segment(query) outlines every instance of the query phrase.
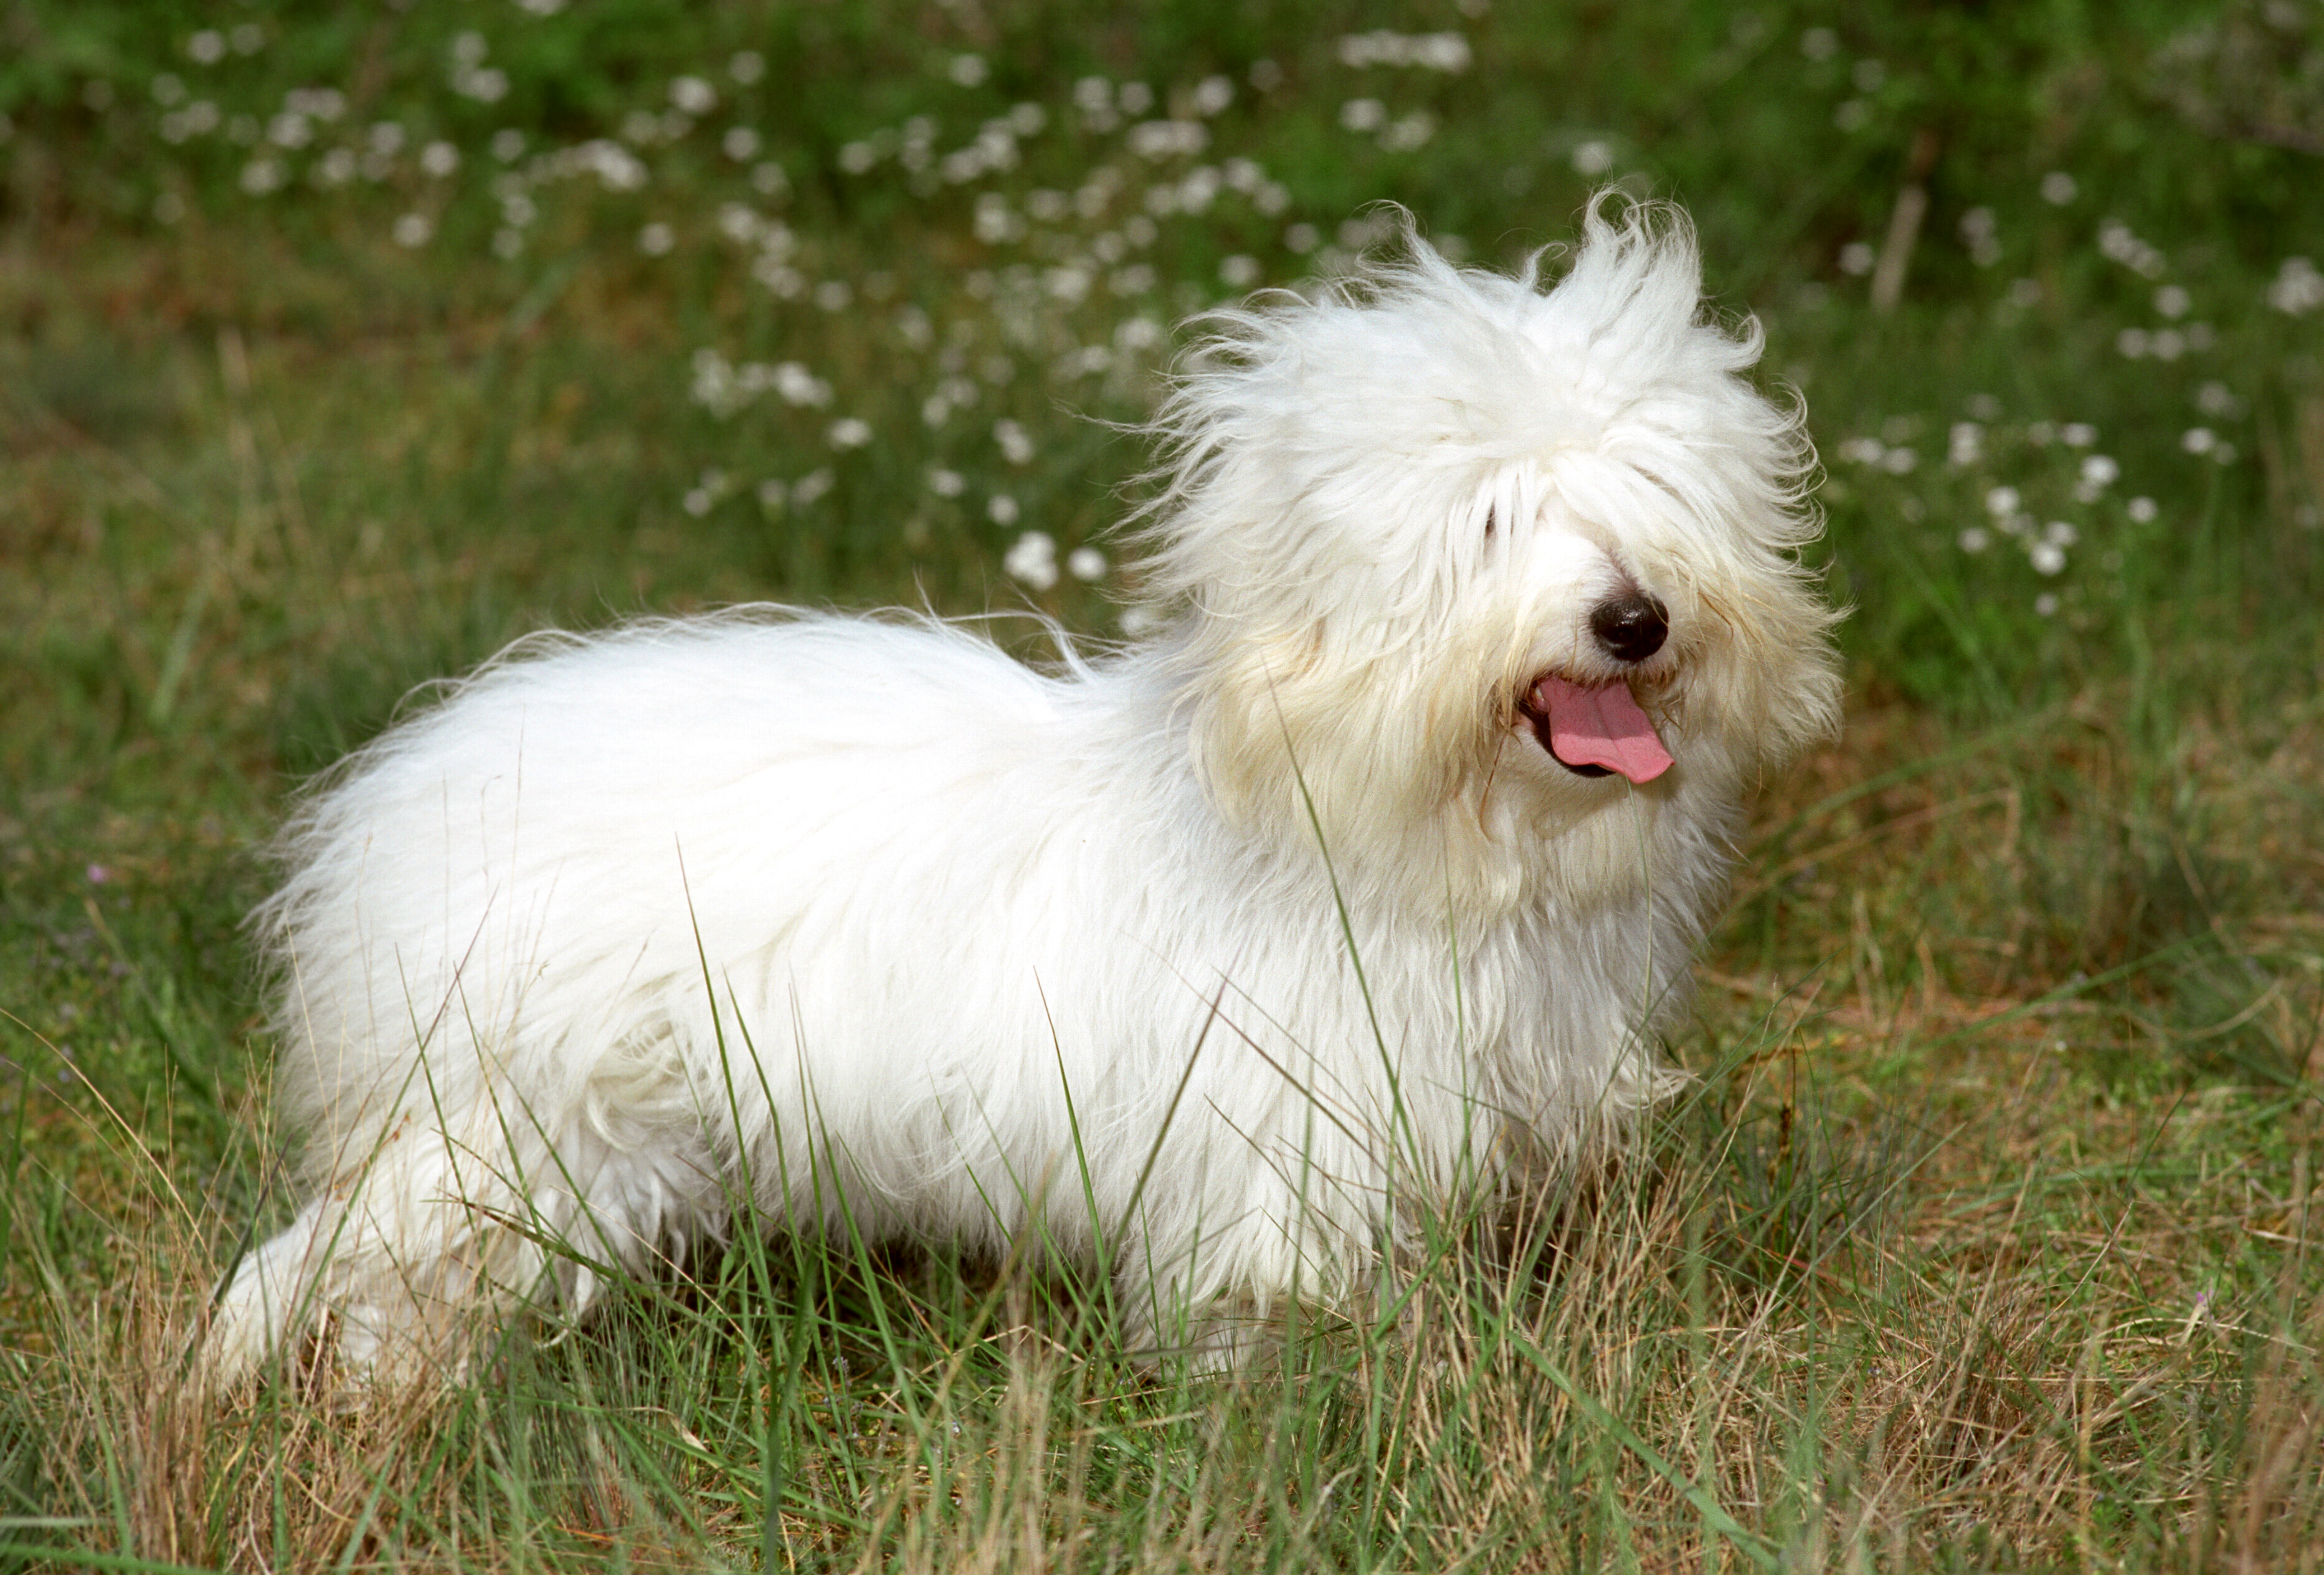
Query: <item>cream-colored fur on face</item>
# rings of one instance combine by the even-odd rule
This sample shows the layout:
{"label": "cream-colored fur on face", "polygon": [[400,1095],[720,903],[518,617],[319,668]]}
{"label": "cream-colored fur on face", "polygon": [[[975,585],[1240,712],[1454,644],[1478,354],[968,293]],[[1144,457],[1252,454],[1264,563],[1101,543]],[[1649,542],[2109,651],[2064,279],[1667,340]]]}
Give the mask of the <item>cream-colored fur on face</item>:
{"label": "cream-colored fur on face", "polygon": [[[1673,210],[1597,208],[1562,279],[1455,269],[1419,241],[1346,286],[1222,313],[1157,419],[1165,486],[1137,527],[1161,627],[1133,646],[1036,673],[951,624],[761,608],[524,642],[340,766],[307,795],[283,840],[286,877],[254,921],[276,968],[281,1101],[307,1142],[309,1199],[290,1227],[244,1259],[224,1291],[207,1347],[212,1373],[230,1378],[303,1332],[330,1332],[353,1367],[392,1374],[456,1363],[476,1323],[541,1298],[583,1311],[604,1290],[593,1263],[640,1272],[736,1222],[1005,1249],[1032,1237],[1117,1266],[1139,1341],[1232,1357],[1239,1326],[1287,1296],[1351,1295],[1423,1207],[1515,1189],[1619,1135],[1671,1080],[1655,1048],[1723,887],[1746,792],[1837,721],[1830,614],[1794,556],[1814,533],[1798,419],[1743,380],[1760,342],[1705,316],[1691,232]],[[1517,708],[1549,673],[1582,684],[1628,681],[1676,764],[1649,782],[1578,775],[1553,757]],[[1663,648],[1627,663],[1591,634],[1593,611],[1637,592],[1667,609]]]}

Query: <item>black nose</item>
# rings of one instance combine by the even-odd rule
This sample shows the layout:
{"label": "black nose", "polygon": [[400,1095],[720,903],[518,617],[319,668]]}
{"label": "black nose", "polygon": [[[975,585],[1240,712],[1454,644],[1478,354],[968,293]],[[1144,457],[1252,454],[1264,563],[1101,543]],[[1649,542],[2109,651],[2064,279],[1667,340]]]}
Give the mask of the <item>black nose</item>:
{"label": "black nose", "polygon": [[1617,659],[1632,663],[1645,661],[1661,649],[1668,635],[1667,611],[1657,599],[1643,594],[1635,594],[1602,604],[1591,614],[1591,628],[1601,645]]}

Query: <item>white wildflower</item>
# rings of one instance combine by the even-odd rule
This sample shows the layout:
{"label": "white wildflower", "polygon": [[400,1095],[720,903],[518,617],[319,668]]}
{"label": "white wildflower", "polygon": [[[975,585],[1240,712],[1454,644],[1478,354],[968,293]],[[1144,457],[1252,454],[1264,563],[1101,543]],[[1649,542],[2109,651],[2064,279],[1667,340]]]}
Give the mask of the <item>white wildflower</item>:
{"label": "white wildflower", "polygon": [[830,384],[811,375],[804,366],[796,361],[786,361],[774,366],[772,376],[774,389],[785,402],[795,406],[822,407],[831,402],[834,391]]}
{"label": "white wildflower", "polygon": [[1024,233],[1024,224],[1012,211],[1006,197],[997,192],[984,192],[978,197],[973,212],[973,230],[978,239],[987,245],[1000,245],[1020,237]]}
{"label": "white wildflower", "polygon": [[454,90],[463,96],[482,103],[495,103],[506,96],[510,84],[506,72],[495,67],[484,67],[459,73],[454,79]]}
{"label": "white wildflower", "polygon": [[718,230],[730,240],[739,245],[749,245],[758,240],[765,222],[757,212],[742,202],[727,201],[720,207],[716,221]]}
{"label": "white wildflower", "polygon": [[[1046,591],[1056,586],[1058,577],[1055,541],[1045,532],[1028,531],[1020,535],[1003,558],[1003,571],[1036,591]],[[996,523],[1010,523],[1017,517],[1014,501],[997,496],[992,501],[992,513]],[[1001,504],[1009,503],[1008,519],[1001,518]]]}
{"label": "white wildflower", "polygon": [[1959,221],[1959,232],[1973,263],[1979,267],[1991,266],[2000,259],[2002,250],[1998,238],[1998,222],[1994,209],[1984,205],[1967,209]]}
{"label": "white wildflower", "polygon": [[1435,127],[1434,117],[1425,111],[1416,111],[1394,122],[1381,132],[1379,141],[1385,150],[1392,152],[1412,152],[1424,145],[1433,136]]}
{"label": "white wildflower", "polygon": [[1036,455],[1036,448],[1029,435],[1021,424],[1012,419],[1003,419],[994,423],[991,435],[1006,459],[1013,465],[1022,466],[1030,462]]}
{"label": "white wildflower", "polygon": [[2276,310],[2291,315],[2301,315],[2324,305],[2324,276],[2308,257],[2292,255],[2284,260],[2266,292],[2267,302]]}
{"label": "white wildflower", "polygon": [[2149,278],[2158,277],[2168,266],[2167,259],[2162,252],[2139,237],[2122,221],[2109,218],[2100,225],[2098,239],[2098,248],[2102,255]]}
{"label": "white wildflower", "polygon": [[1141,123],[1131,129],[1126,140],[1131,152],[1149,160],[1200,154],[1209,144],[1209,129],[1200,122],[1190,120],[1158,120]]}
{"label": "white wildflower", "polygon": [[1454,75],[1468,69],[1473,53],[1465,35],[1452,31],[1423,34],[1402,34],[1386,29],[1369,32],[1345,35],[1338,41],[1338,54],[1342,64],[1353,68],[1379,65],[1420,68]]}
{"label": "white wildflower", "polygon": [[733,368],[715,347],[704,347],[696,350],[691,360],[690,398],[723,419],[733,412],[741,403],[741,386]]}

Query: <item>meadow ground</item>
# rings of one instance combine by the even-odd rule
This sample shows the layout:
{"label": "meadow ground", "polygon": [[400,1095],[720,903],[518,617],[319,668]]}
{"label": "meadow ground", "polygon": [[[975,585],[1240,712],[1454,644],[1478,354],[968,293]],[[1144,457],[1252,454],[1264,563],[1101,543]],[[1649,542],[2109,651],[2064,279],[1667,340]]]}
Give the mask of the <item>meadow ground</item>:
{"label": "meadow ground", "polygon": [[[17,4],[0,19],[0,1568],[889,1568],[920,1570],[2312,1570],[2324,1563],[2324,1269],[2316,1158],[2324,1067],[2324,8],[2312,0],[1986,7],[1145,0],[1094,11],[1058,0],[773,0],[709,10],[663,0],[435,0],[408,5]],[[1772,789],[1675,1054],[1700,1076],[1633,1163],[1539,1218],[1443,1233],[1375,1320],[1290,1329],[1282,1365],[1231,1384],[1143,1373],[1118,1360],[1102,1294],[1005,1265],[745,1237],[559,1339],[529,1327],[470,1388],[343,1408],[288,1384],[208,1404],[181,1386],[186,1333],[249,1222],[284,1208],[240,917],[265,887],[259,848],[297,781],[382,727],[406,693],[530,630],[753,599],[1042,609],[1099,638],[1136,627],[1136,584],[1105,533],[1140,456],[1111,423],[1141,414],[1191,310],[1342,269],[1400,201],[1440,245],[1491,264],[1569,236],[1586,194],[1609,183],[1691,208],[1720,307],[1766,324],[1767,383],[1801,390],[1826,465],[1827,573],[1851,617],[1849,734]]]}

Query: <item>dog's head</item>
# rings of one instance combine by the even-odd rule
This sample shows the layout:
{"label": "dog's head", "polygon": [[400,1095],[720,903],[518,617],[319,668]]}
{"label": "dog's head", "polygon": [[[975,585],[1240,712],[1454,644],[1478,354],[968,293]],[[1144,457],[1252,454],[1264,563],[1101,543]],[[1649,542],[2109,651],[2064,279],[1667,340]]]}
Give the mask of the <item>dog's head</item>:
{"label": "dog's head", "polygon": [[1676,801],[1733,806],[1755,777],[1836,727],[1838,691],[1828,609],[1795,556],[1818,529],[1803,487],[1812,459],[1796,412],[1768,402],[1741,376],[1761,349],[1756,322],[1729,332],[1705,315],[1692,230],[1676,210],[1639,205],[1611,219],[1594,206],[1572,268],[1545,290],[1535,262],[1515,277],[1453,267],[1421,241],[1314,300],[1282,294],[1219,316],[1157,419],[1170,458],[1145,532],[1149,587],[1183,608],[1168,648],[1182,674],[1200,769],[1228,814],[1328,844],[1345,868],[1479,881],[1513,899],[1545,864],[1536,851],[1592,821]]}

